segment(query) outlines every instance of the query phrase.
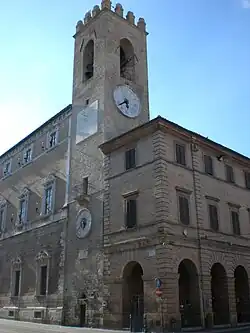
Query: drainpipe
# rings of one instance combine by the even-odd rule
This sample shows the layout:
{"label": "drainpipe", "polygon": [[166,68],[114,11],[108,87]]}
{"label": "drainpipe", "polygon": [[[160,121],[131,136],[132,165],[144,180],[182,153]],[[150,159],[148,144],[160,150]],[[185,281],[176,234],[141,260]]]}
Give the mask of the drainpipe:
{"label": "drainpipe", "polygon": [[204,301],[203,286],[204,288],[203,273],[202,259],[201,248],[201,236],[199,222],[198,210],[197,193],[195,176],[194,161],[194,153],[193,149],[192,144],[196,144],[193,137],[191,137],[191,150],[192,164],[193,182],[195,201],[196,215],[197,227],[196,229],[197,233],[198,253],[199,257],[200,275],[200,279],[199,283],[200,287],[199,287],[201,298],[200,304],[201,308],[201,314],[202,324],[204,328],[205,326],[205,318],[204,305]]}
{"label": "drainpipe", "polygon": [[65,221],[63,230],[64,238],[64,258],[63,279],[63,296],[62,294],[63,299],[62,320],[62,325],[65,325],[66,316],[65,309],[67,304],[66,300],[67,294],[67,285],[66,281],[67,271],[67,256],[68,240],[68,236],[69,214],[69,207],[70,201],[69,203],[70,193],[70,178],[71,166],[72,144],[71,139],[72,133],[72,116],[71,114],[69,118],[68,131],[68,146],[67,150],[66,171],[66,177],[65,198],[65,202],[63,208],[65,212]]}

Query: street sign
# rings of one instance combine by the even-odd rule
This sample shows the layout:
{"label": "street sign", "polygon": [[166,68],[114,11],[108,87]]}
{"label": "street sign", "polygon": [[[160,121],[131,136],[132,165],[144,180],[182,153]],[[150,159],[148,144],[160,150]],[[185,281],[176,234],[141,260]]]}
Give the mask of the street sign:
{"label": "street sign", "polygon": [[161,288],[162,284],[162,283],[161,279],[157,278],[155,279],[156,283],[156,288]]}
{"label": "street sign", "polygon": [[157,288],[155,292],[156,296],[161,297],[163,293],[162,290],[158,289]]}

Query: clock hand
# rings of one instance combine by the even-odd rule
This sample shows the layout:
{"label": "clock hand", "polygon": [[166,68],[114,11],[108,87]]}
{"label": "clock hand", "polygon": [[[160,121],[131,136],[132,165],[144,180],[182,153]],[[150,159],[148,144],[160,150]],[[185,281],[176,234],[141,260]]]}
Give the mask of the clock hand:
{"label": "clock hand", "polygon": [[120,106],[124,104],[126,104],[127,110],[129,107],[129,100],[125,98],[123,102],[119,103],[118,106]]}

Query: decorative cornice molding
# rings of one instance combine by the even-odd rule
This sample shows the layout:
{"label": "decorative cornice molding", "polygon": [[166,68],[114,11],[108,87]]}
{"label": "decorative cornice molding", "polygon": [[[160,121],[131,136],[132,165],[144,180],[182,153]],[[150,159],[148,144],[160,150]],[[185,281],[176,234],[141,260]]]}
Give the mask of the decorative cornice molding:
{"label": "decorative cornice molding", "polygon": [[57,126],[59,128],[62,122],[71,114],[72,106],[70,105],[64,109],[57,114],[46,122],[40,127],[26,137],[5,153],[4,154],[0,156],[0,164],[2,164],[9,160],[14,156],[21,152],[27,147],[31,145],[41,137],[48,132],[52,130],[52,128],[56,127]]}
{"label": "decorative cornice molding", "polygon": [[36,261],[40,261],[45,259],[49,259],[50,256],[49,255],[47,251],[46,250],[41,250],[37,255],[36,257]]}

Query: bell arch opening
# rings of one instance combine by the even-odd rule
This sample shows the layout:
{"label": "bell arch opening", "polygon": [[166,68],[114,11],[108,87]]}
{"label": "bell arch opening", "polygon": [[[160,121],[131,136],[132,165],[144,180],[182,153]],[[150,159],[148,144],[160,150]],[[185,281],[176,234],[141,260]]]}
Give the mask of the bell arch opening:
{"label": "bell arch opening", "polygon": [[196,266],[192,261],[188,259],[184,259],[179,265],[178,271],[179,275],[179,303],[181,318],[182,327],[197,327],[201,325],[201,316],[200,301],[199,280]]}
{"label": "bell arch opening", "polygon": [[237,266],[234,272],[235,284],[235,291],[236,305],[237,319],[238,323],[250,322],[250,306],[249,289],[248,276],[247,272],[243,266]]}
{"label": "bell arch opening", "polygon": [[135,79],[135,55],[133,46],[129,40],[125,38],[120,40],[120,76],[130,81],[134,81]]}
{"label": "bell arch opening", "polygon": [[83,56],[83,82],[87,81],[88,80],[93,77],[94,73],[94,41],[92,40],[90,40],[87,44],[84,49]]}
{"label": "bell arch opening", "polygon": [[224,267],[219,263],[215,263],[211,269],[211,283],[212,299],[213,319],[214,325],[218,325],[229,324],[230,321],[229,306],[228,285],[226,272]]}
{"label": "bell arch opening", "polygon": [[123,328],[128,328],[132,326],[135,331],[138,332],[142,329],[143,324],[144,304],[144,295],[143,274],[143,270],[141,266],[138,262],[133,261],[128,263],[125,267],[123,271],[122,299],[123,324]]}

